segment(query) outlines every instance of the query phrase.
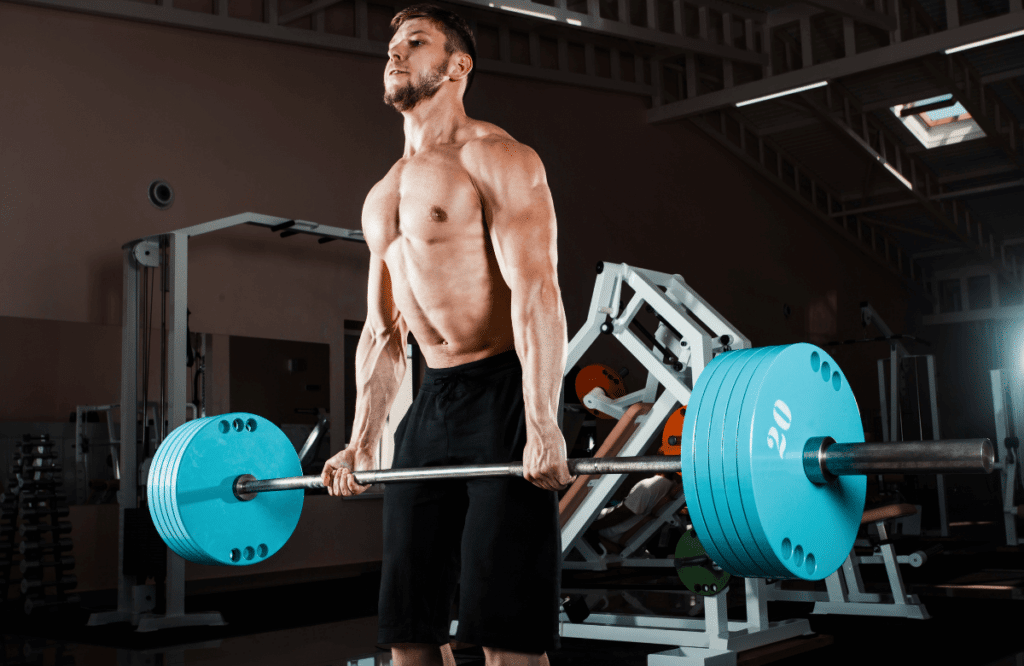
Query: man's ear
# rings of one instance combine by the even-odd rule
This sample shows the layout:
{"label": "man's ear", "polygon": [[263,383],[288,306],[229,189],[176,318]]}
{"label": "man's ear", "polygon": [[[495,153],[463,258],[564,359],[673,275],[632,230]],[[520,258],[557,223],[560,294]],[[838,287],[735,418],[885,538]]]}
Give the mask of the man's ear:
{"label": "man's ear", "polygon": [[454,81],[460,80],[468,76],[474,65],[472,57],[465,53],[459,53],[451,60],[455,70],[450,72],[449,78]]}

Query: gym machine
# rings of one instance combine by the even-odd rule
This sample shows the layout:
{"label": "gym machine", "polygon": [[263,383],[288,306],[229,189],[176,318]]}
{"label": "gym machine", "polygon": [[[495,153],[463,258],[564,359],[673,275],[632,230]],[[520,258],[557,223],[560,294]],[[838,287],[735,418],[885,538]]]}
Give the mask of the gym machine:
{"label": "gym machine", "polygon": [[[268,228],[284,237],[301,234],[318,238],[319,243],[341,240],[364,243],[362,232],[321,225],[317,223],[252,213],[243,213],[132,241],[123,245],[123,319],[121,393],[120,405],[138,405],[139,392],[140,335],[150,333],[142,330],[144,313],[140,311],[140,273],[145,268],[162,268],[162,288],[168,292],[169,300],[165,366],[161,368],[161,376],[166,378],[166,403],[160,400],[156,424],[157,441],[163,441],[163,436],[186,422],[186,394],[188,238],[244,224]],[[141,491],[139,448],[142,435],[133,414],[122,408],[120,412],[119,457],[120,489],[117,493],[119,516],[117,609],[112,611],[93,613],[87,622],[91,626],[130,621],[141,632],[185,626],[220,625],[224,623],[220,612],[184,613],[185,568],[183,560],[170,550],[166,551],[165,614],[153,614],[154,587],[125,572],[125,527],[132,514],[138,510]]]}

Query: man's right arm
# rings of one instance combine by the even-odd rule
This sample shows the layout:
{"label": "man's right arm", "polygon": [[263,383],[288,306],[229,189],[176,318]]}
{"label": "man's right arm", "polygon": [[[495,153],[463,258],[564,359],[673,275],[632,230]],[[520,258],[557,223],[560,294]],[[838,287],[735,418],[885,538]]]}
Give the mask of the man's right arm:
{"label": "man's right arm", "polygon": [[357,347],[355,365],[357,391],[352,436],[347,447],[326,461],[321,479],[331,495],[349,495],[364,492],[370,486],[357,484],[350,472],[374,468],[374,449],[382,434],[385,421],[399,389],[406,370],[406,358],[405,345],[409,329],[394,303],[390,277],[386,264],[378,255],[371,253],[368,281],[367,315]]}
{"label": "man's right arm", "polygon": [[390,275],[386,265],[379,256],[371,254],[368,285],[368,302],[367,317],[357,346],[355,364],[357,393],[352,435],[349,445],[370,451],[380,440],[386,418],[396,397],[406,370],[406,345],[408,327],[394,303]]}

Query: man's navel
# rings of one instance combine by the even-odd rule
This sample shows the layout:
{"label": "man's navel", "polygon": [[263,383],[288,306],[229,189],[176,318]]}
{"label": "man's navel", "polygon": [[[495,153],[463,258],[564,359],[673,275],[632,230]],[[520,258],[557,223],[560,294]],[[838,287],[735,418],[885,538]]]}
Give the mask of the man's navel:
{"label": "man's navel", "polygon": [[443,209],[438,206],[433,206],[430,211],[431,219],[436,222],[445,222],[448,218],[447,213]]}

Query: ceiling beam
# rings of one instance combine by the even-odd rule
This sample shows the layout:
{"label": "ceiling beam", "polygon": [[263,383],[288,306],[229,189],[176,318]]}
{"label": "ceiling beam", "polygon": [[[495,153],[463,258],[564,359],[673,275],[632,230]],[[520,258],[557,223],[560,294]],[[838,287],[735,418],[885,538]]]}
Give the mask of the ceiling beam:
{"label": "ceiling beam", "polygon": [[891,32],[897,28],[897,21],[895,17],[867,9],[857,2],[849,0],[804,0],[805,3],[844,17]]}
{"label": "ceiling beam", "polygon": [[752,82],[655,107],[647,112],[647,122],[656,123],[684,118],[712,110],[735,105],[739,102],[777,93],[826,80],[831,80],[920,58],[960,45],[1005,34],[1011,31],[1024,29],[1024,10],[904,41],[863,53],[776,75]]}
{"label": "ceiling beam", "polygon": [[764,66],[768,61],[767,54],[718,43],[711,40],[631,24],[627,22],[601,18],[597,0],[588,1],[588,13],[575,12],[559,6],[550,6],[528,0],[453,0],[457,3],[487,9],[494,12],[524,14],[539,20],[574,27],[578,30],[614,36],[657,46],[673,48],[683,52],[717,57],[725,60]]}

